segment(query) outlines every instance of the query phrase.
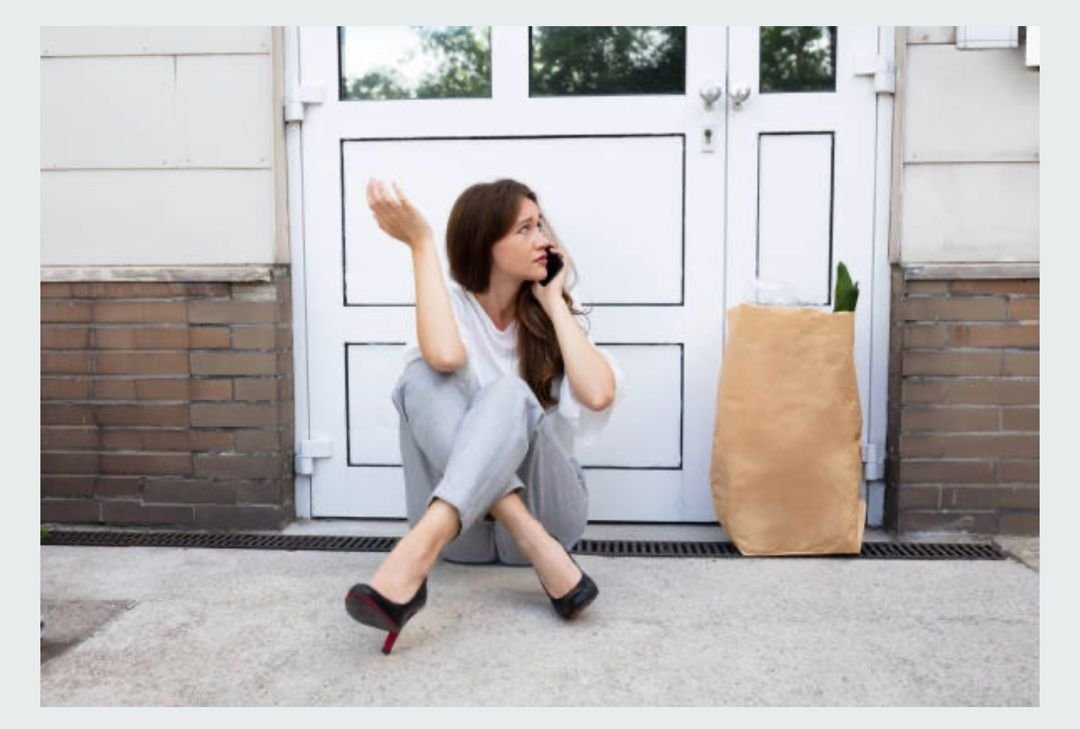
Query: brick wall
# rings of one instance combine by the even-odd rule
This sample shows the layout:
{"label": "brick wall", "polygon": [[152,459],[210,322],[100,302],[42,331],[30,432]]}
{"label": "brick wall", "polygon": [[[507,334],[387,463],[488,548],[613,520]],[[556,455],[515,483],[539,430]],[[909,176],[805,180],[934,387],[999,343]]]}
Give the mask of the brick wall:
{"label": "brick wall", "polygon": [[934,531],[1037,535],[1039,528],[1039,280],[905,280],[901,268],[893,271],[888,444],[889,462],[885,512],[886,527],[899,532]]}
{"label": "brick wall", "polygon": [[154,525],[219,529],[278,529],[293,518],[293,432],[290,280],[287,267],[276,267],[271,283],[41,283],[41,521]]}

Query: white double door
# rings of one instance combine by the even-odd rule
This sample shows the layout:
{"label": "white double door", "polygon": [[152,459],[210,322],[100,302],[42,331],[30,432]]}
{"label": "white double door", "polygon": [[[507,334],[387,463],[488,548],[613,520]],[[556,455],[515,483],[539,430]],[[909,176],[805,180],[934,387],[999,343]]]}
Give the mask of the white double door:
{"label": "white double door", "polygon": [[[341,100],[338,28],[300,28],[300,84],[325,90],[322,103],[308,105],[302,124],[304,250],[295,274],[304,276],[307,369],[297,384],[297,398],[306,397],[310,441],[323,450],[308,484],[312,517],[404,517],[405,505],[397,417],[389,396],[401,369],[404,340],[416,325],[411,257],[404,245],[379,231],[366,204],[365,185],[370,177],[398,180],[431,222],[447,270],[442,235],[456,195],[475,182],[510,176],[532,187],[581,274],[574,301],[589,306],[592,338],[616,357],[627,377],[626,396],[599,442],[578,452],[590,490],[590,521],[714,522],[709,475],[717,380],[722,360],[726,309],[752,297],[757,276],[783,286],[809,304],[830,308],[835,263],[843,261],[860,284],[863,303],[871,299],[874,200],[875,96],[872,77],[854,74],[856,59],[877,53],[878,28],[838,28],[835,44],[835,90],[770,94],[761,90],[761,31],[756,27],[687,27],[685,46],[685,94],[529,97],[530,28],[492,27],[490,99]],[[871,306],[858,309],[856,355],[866,427],[870,376]],[[731,94],[744,83],[748,93],[737,106]],[[709,105],[709,86],[721,94]]]}

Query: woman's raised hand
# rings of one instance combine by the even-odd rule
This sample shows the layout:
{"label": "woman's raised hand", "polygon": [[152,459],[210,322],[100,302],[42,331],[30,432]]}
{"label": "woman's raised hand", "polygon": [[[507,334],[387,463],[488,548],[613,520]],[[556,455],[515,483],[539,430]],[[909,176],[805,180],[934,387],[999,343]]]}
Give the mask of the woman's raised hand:
{"label": "woman's raised hand", "polygon": [[395,181],[392,194],[383,181],[370,178],[367,187],[367,200],[379,227],[390,236],[403,242],[413,249],[425,240],[433,238],[432,229],[422,214],[405,195]]}

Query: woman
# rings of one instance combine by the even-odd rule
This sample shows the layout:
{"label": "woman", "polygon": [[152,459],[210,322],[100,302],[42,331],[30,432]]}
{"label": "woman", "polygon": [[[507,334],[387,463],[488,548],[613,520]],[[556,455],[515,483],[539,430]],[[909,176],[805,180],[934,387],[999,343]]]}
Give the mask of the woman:
{"label": "woman", "polygon": [[[574,434],[596,435],[609,416],[622,374],[610,355],[595,348],[577,320],[578,311],[564,285],[571,262],[548,229],[535,193],[519,182],[505,179],[471,186],[455,201],[447,226],[446,243],[452,283],[444,282],[431,228],[395,182],[392,194],[380,180],[368,181],[368,203],[380,228],[412,250],[416,295],[417,340],[406,347],[406,366],[391,396],[400,416],[400,436],[410,531],[401,538],[368,583],[353,586],[345,598],[349,614],[362,623],[390,632],[382,650],[388,655],[403,625],[426,603],[427,575],[441,554],[447,562],[532,564],[557,613],[569,620],[593,601],[599,590],[567,552],[581,537],[586,526],[588,497],[582,469],[572,456]],[[560,256],[565,265],[546,286],[547,256]]]}

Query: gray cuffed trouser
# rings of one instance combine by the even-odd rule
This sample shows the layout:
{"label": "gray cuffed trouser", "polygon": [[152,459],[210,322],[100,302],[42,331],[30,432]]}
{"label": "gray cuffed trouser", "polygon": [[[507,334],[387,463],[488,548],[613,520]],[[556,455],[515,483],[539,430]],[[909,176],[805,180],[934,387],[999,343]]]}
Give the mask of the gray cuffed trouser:
{"label": "gray cuffed trouser", "polygon": [[440,556],[450,562],[530,564],[501,523],[484,518],[497,501],[517,489],[531,514],[568,550],[583,536],[587,520],[588,498],[583,469],[554,436],[554,418],[549,416],[522,378],[506,375],[481,388],[467,365],[451,373],[440,373],[420,358],[408,362],[391,395],[400,416],[399,434],[406,491],[407,519],[414,527],[436,497],[457,508],[461,524],[460,534],[445,547]]}

